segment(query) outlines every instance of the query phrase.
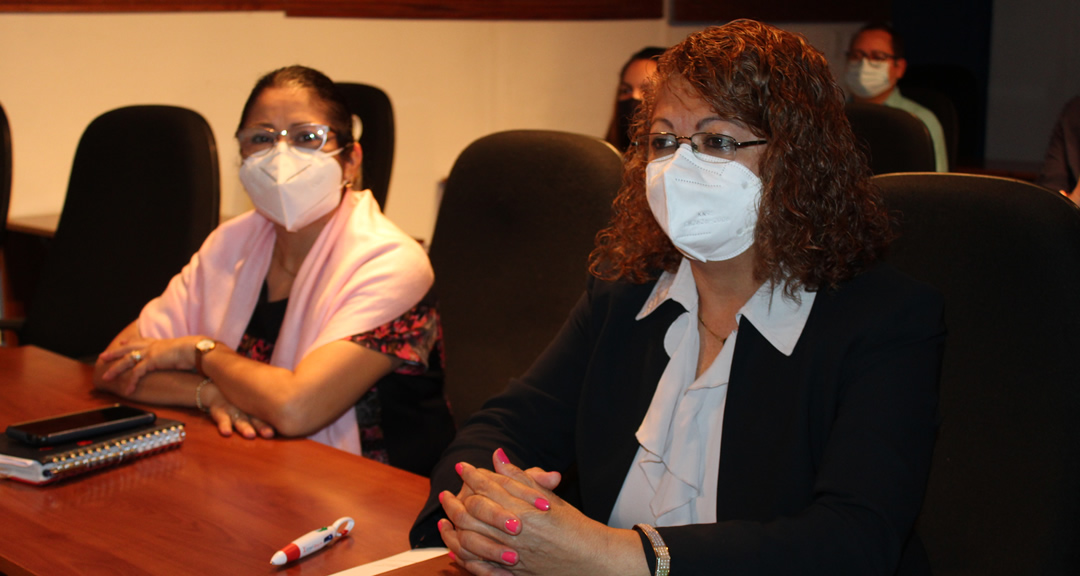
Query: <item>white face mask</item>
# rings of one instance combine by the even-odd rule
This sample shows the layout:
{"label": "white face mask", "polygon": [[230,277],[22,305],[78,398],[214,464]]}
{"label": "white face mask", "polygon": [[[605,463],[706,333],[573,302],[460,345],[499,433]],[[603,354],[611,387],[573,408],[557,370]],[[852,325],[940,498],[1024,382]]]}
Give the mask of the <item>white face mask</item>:
{"label": "white face mask", "polygon": [[682,144],[673,155],[654,160],[646,166],[646,191],[648,203],[657,221],[679,251],[690,258],[700,261],[721,261],[731,259],[746,251],[753,242],[762,187],[761,180],[749,169],[736,161],[696,155],[688,144]]}
{"label": "white face mask", "polygon": [[243,162],[239,171],[239,177],[257,210],[269,219],[283,226],[291,232],[302,228],[333,210],[340,203],[343,180],[342,167],[334,157],[341,149],[328,153],[320,151],[300,153],[283,141],[277,144],[274,149],[265,154],[248,156]]}
{"label": "white face mask", "polygon": [[877,63],[864,59],[856,62],[850,62],[847,67],[846,80],[849,87],[856,96],[863,98],[874,98],[893,86],[889,76],[889,68],[891,64],[888,60]]}

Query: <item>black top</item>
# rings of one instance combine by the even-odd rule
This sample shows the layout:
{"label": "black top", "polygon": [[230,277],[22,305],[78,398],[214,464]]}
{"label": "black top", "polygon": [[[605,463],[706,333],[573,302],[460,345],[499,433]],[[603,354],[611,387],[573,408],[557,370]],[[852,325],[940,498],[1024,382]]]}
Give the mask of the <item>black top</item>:
{"label": "black top", "polygon": [[[936,431],[937,386],[945,333],[940,294],[882,264],[831,291],[818,293],[798,345],[789,357],[776,350],[745,317],[740,324],[726,399],[717,496],[717,523],[658,529],[671,550],[672,570],[680,574],[927,574],[926,557],[917,541],[905,547],[922,500]],[[556,339],[529,370],[469,420],[433,471],[431,496],[409,535],[414,546],[441,545],[435,522],[443,515],[436,497],[441,490],[459,491],[461,483],[452,465],[461,460],[490,470],[492,450],[501,446],[517,466],[577,472],[577,483],[561,487],[565,498],[595,520],[606,523],[639,445],[634,434],[642,421],[668,359],[663,342],[668,327],[685,309],[671,299],[642,320],[634,320],[654,286],[593,282]]]}
{"label": "black top", "polygon": [[[383,377],[358,400],[354,407],[360,433],[362,455],[427,477],[438,455],[453,437],[454,427],[443,392],[442,379],[441,345],[438,339],[438,318],[429,296],[398,318],[371,331],[355,335],[350,340],[370,349],[406,360],[401,367]],[[289,300],[268,301],[268,287],[264,281],[255,309],[236,352],[258,361],[269,362],[285,316]]]}

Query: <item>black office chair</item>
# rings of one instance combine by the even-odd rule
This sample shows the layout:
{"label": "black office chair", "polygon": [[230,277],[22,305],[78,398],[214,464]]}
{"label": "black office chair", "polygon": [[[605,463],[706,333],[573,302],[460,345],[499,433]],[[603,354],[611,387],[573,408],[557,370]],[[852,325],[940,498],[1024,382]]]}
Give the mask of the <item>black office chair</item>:
{"label": "black office chair", "polygon": [[940,426],[924,504],[916,529],[925,547],[935,576],[1043,574],[1080,574],[1080,373],[1076,359],[1080,344],[1080,210],[1059,195],[1019,180],[959,174],[899,174],[876,177],[890,209],[899,214],[901,236],[892,247],[888,260],[903,271],[938,288],[945,296],[945,321],[948,329],[940,392]]}
{"label": "black office chair", "polygon": [[924,123],[915,116],[905,111],[877,104],[849,102],[846,107],[847,115],[856,138],[867,155],[873,174],[904,172],[931,172],[935,170],[936,164],[932,139]]}
{"label": "black office chair", "polygon": [[[0,104],[0,255],[5,245],[7,219],[10,199],[12,176],[12,147],[10,127],[4,108]],[[4,270],[0,270],[0,319],[5,318],[5,286],[6,279],[3,275]],[[0,345],[4,340],[4,335],[0,329]]]}
{"label": "black office chair", "polygon": [[89,358],[103,350],[118,332],[137,317],[144,304],[161,293],[172,276],[179,272],[219,220],[218,156],[212,132],[203,117],[194,111],[170,106],[131,106],[107,112],[93,121],[84,132],[77,148],[61,217],[34,296],[18,333],[20,344],[32,344],[75,358]]}
{"label": "black office chair", "polygon": [[[12,179],[12,144],[10,126],[4,108],[0,104],[0,249],[2,249],[6,232],[6,227],[10,198]],[[2,306],[0,307],[0,316],[3,312]]]}
{"label": "black office chair", "polygon": [[910,93],[914,96],[912,89],[929,88],[946,96],[954,106],[957,117],[957,141],[956,166],[979,166],[983,163],[986,128],[986,105],[985,90],[980,87],[982,83],[971,70],[963,66],[951,64],[912,65],[910,62],[904,76],[898,84],[905,96]]}
{"label": "black office chair", "polygon": [[526,130],[497,133],[475,141],[460,154],[448,178],[431,245],[430,256],[435,272],[446,355],[446,389],[458,426],[490,396],[502,390],[511,378],[521,375],[554,337],[585,288],[588,258],[597,232],[609,221],[610,205],[621,182],[622,166],[618,153],[609,144],[591,137],[560,132]]}
{"label": "black office chair", "polygon": [[370,189],[381,209],[385,210],[394,157],[395,135],[395,127],[393,109],[390,99],[381,89],[369,85],[352,83],[335,83],[350,107],[350,112],[361,118],[362,128],[360,140],[363,155],[361,167],[363,187]]}
{"label": "black office chair", "polygon": [[942,92],[932,88],[923,86],[902,87],[901,92],[903,96],[916,102],[931,111],[941,124],[944,136],[949,169],[952,170],[956,165],[958,142],[959,127],[957,110],[951,99]]}

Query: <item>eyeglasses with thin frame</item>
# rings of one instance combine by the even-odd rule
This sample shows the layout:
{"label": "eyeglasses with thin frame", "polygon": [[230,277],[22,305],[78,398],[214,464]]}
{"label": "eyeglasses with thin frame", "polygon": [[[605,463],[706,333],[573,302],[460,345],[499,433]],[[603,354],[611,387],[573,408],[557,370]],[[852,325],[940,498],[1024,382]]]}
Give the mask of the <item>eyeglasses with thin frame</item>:
{"label": "eyeglasses with thin frame", "polygon": [[857,62],[865,59],[873,63],[878,64],[895,59],[895,55],[886,53],[881,51],[876,51],[866,52],[859,50],[854,50],[846,53],[849,62]]}
{"label": "eyeglasses with thin frame", "polygon": [[767,144],[767,140],[756,140],[739,142],[733,137],[723,134],[704,132],[696,133],[690,136],[680,136],[672,133],[660,132],[647,134],[645,142],[634,142],[635,145],[645,145],[647,157],[649,161],[669,156],[675,153],[679,146],[679,142],[683,140],[689,141],[691,148],[695,154],[705,156],[730,160],[734,159],[738,150],[743,147]]}
{"label": "eyeglasses with thin frame", "polygon": [[295,150],[305,153],[311,153],[323,149],[332,131],[327,125],[314,123],[295,124],[286,129],[278,130],[261,126],[245,128],[238,131],[236,135],[240,145],[242,156],[247,156],[264,154],[273,149],[280,138],[286,138],[287,143]]}

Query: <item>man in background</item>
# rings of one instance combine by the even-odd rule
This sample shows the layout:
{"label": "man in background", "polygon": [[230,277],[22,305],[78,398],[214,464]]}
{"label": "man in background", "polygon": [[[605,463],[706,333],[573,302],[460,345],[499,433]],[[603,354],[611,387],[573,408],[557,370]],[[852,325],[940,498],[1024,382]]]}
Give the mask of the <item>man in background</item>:
{"label": "man in background", "polygon": [[935,158],[936,172],[948,172],[947,151],[943,128],[933,112],[912,100],[903,97],[896,84],[906,71],[907,62],[904,58],[902,38],[887,23],[870,23],[859,30],[852,39],[847,55],[848,61],[846,79],[853,98],[857,102],[881,104],[906,111],[918,117],[927,127],[933,143]]}

